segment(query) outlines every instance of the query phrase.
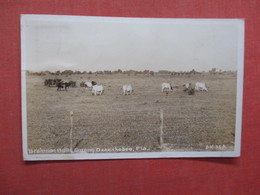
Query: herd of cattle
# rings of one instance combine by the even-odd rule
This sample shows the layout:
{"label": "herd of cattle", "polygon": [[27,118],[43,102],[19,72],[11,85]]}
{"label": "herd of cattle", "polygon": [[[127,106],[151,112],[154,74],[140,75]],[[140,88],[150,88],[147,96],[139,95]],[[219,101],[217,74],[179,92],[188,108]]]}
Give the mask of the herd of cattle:
{"label": "herd of cattle", "polygon": [[[188,92],[189,95],[194,95],[195,93],[195,91],[203,91],[207,92],[208,91],[207,87],[208,88],[205,83],[201,82],[197,82],[194,84],[190,83],[186,83],[183,85],[185,93],[186,92]],[[173,87],[170,83],[162,83],[162,86],[161,91],[166,93],[167,96],[169,92],[172,91],[174,87],[176,88],[178,88],[178,86],[175,86]]]}
{"label": "herd of cattle", "polygon": [[[72,87],[76,87],[76,81],[64,81],[61,79],[45,79],[44,84],[45,86],[49,86],[49,87],[53,86],[57,87],[57,91],[63,89],[67,91],[67,88]],[[208,91],[208,87],[205,83],[201,82],[197,82],[194,84],[190,83],[186,83],[183,85],[185,93],[187,91],[189,95],[194,95],[196,90],[197,91]],[[93,96],[102,95],[104,92],[104,88],[102,85],[98,85],[96,81],[86,82],[82,81],[80,84],[80,87],[91,89],[92,93]],[[161,88],[161,92],[166,94],[168,96],[169,92],[173,91],[173,88],[178,88],[178,86],[174,86],[169,83],[162,83]],[[132,85],[122,85],[123,95],[130,95],[134,92],[133,91]]]}
{"label": "herd of cattle", "polygon": [[56,86],[57,88],[57,90],[61,90],[63,87],[66,91],[68,87],[76,87],[76,81],[64,81],[61,79],[46,79],[45,78],[44,85],[49,87]]}

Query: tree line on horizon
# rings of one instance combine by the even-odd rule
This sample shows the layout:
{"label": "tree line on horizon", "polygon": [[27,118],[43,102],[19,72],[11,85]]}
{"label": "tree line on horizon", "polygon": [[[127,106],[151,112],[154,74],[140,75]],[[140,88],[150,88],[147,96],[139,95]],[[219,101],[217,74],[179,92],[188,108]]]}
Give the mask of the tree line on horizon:
{"label": "tree line on horizon", "polygon": [[205,73],[214,74],[219,74],[237,72],[235,71],[230,71],[232,70],[226,71],[222,71],[221,69],[217,70],[216,68],[212,68],[211,70],[207,71],[202,71],[200,72],[193,69],[190,71],[175,71],[161,70],[157,71],[147,70],[142,71],[130,70],[123,71],[120,69],[113,71],[108,70],[100,71],[80,71],[76,70],[76,71],[71,70],[57,71],[51,71],[45,70],[47,71],[41,71],[37,72],[27,71],[27,74],[34,75],[41,75],[39,76],[48,75],[70,75],[89,74],[96,74],[94,75],[103,74],[109,74],[107,75],[116,74],[117,74],[137,75],[138,74],[149,75],[153,76],[155,74],[161,74],[180,75],[192,75]]}

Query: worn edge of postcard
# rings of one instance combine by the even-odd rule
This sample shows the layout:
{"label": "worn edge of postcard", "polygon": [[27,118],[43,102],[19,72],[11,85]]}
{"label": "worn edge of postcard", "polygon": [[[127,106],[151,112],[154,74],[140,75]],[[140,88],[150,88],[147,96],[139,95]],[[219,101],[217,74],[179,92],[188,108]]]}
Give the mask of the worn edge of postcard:
{"label": "worn edge of postcard", "polygon": [[[244,64],[244,23],[245,23],[244,19],[239,18],[229,19],[189,19],[159,18],[135,18],[105,17],[83,16],[74,16],[62,15],[64,16],[50,15],[22,14],[20,18],[21,40],[21,86],[22,92],[21,96],[22,110],[22,143],[23,159],[26,161],[57,160],[92,160],[105,159],[129,159],[152,158],[178,158],[201,157],[207,158],[208,157],[240,157],[241,147],[241,139],[242,117],[243,88]],[[234,151],[189,152],[162,152],[120,153],[83,153],[61,154],[35,154],[31,155],[28,153],[27,140],[27,116],[26,93],[26,55],[25,38],[26,40],[25,31],[25,20],[32,17],[46,17],[50,19],[54,17],[58,18],[63,17],[71,20],[75,20],[87,18],[94,21],[100,18],[105,19],[106,22],[116,19],[121,22],[151,22],[154,20],[162,22],[167,21],[175,21],[176,23],[180,22],[197,23],[211,22],[220,23],[230,22],[238,25],[238,32],[237,61],[238,61],[237,66],[236,107],[235,138]]]}

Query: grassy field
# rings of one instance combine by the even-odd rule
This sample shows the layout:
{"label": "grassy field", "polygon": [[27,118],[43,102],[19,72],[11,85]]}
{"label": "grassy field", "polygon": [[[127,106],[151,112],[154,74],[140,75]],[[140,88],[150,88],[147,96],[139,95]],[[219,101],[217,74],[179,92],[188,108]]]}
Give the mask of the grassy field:
{"label": "grassy field", "polygon": [[[58,76],[64,79],[77,81],[78,87],[70,88],[66,91],[57,91],[55,87],[44,86],[44,78],[54,78],[54,76],[39,76],[27,75],[27,112],[28,134],[28,149],[35,149],[70,148],[70,132],[71,124],[69,112],[73,111],[73,149],[95,149],[91,152],[99,152],[96,148],[105,149],[128,147],[126,148],[134,148],[136,152],[186,151],[204,151],[233,150],[235,134],[236,83],[236,76],[231,74],[227,75],[199,75],[181,76],[159,75],[150,76],[144,75],[126,75],[122,74],[106,75],[84,75]],[[199,82],[206,82],[209,87],[209,92],[197,92],[193,95],[189,95],[183,91],[182,85],[187,82]],[[92,96],[90,90],[79,87],[79,81],[96,81],[104,86],[105,91],[103,96]],[[161,92],[161,82],[169,82],[180,87],[175,89],[167,96]],[[164,144],[160,146],[158,140],[161,125],[160,114],[161,108],[164,116],[163,133]],[[125,84],[131,84],[134,89],[133,95],[123,96],[121,87]],[[137,145],[140,150],[136,150]]]}

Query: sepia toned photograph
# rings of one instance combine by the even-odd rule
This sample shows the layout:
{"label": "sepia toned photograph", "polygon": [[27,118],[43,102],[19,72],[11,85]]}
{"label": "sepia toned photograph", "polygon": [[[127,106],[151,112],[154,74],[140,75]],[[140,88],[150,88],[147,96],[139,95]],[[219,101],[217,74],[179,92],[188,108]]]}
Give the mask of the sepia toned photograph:
{"label": "sepia toned photograph", "polygon": [[38,15],[21,15],[21,55],[23,155],[24,160],[60,160],[105,159],[158,158],[205,157],[240,157],[242,112],[244,45],[244,19],[172,19],[74,16]]}

